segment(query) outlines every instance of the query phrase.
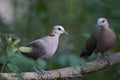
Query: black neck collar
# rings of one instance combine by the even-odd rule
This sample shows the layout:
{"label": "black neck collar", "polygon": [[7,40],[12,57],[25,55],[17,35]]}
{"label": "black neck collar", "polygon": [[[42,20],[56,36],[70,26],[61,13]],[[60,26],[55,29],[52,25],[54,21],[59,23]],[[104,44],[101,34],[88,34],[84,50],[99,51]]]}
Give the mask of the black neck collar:
{"label": "black neck collar", "polygon": [[48,35],[52,37],[56,35],[54,34],[50,34],[51,35]]}

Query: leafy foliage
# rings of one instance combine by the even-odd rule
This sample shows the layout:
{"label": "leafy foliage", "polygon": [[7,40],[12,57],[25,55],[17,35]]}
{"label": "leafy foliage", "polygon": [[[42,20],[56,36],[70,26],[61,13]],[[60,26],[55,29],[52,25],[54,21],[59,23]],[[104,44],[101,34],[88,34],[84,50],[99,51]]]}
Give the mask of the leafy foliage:
{"label": "leafy foliage", "polygon": [[[5,38],[3,43],[3,41],[0,42],[7,45],[6,46],[4,50],[3,50],[1,46],[1,50],[2,50],[0,54],[1,54],[0,60],[1,66],[2,64],[1,68],[1,72],[2,72],[9,69],[10,73],[11,72],[19,73],[25,71],[34,71],[33,67],[37,64],[36,63],[34,60],[24,57],[21,53],[22,52],[28,52],[32,51],[31,48],[25,47],[19,47],[18,44],[20,41],[20,40],[21,39],[17,38],[14,40],[13,40],[15,35],[12,35],[6,34],[2,37]],[[46,64],[43,60],[38,60],[39,63],[42,68],[44,68]],[[8,69],[4,69],[7,68],[8,68]]]}
{"label": "leafy foliage", "polygon": [[80,59],[78,55],[67,53],[69,54],[65,54],[59,55],[58,62],[62,67],[66,67],[73,66],[73,67],[77,65],[85,65],[83,64],[87,62],[83,59],[81,57]]}

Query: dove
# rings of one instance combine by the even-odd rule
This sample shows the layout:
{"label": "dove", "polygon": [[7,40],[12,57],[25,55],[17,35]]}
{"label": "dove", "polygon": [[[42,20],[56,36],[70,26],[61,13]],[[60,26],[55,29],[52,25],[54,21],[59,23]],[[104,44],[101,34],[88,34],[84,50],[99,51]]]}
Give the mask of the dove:
{"label": "dove", "polygon": [[68,34],[61,25],[55,25],[52,30],[52,32],[48,35],[44,37],[33,41],[28,44],[27,47],[28,47],[32,48],[32,52],[30,53],[23,53],[23,55],[24,55],[35,60],[40,59],[38,58],[45,60],[51,58],[55,53],[57,49],[59,41],[59,38],[62,33]]}
{"label": "dove", "polygon": [[97,57],[97,59],[99,59],[98,52],[99,54],[100,52],[105,60],[105,56],[104,52],[105,52],[111,48],[114,44],[116,40],[116,34],[110,29],[108,21],[106,18],[99,18],[97,22],[97,26],[101,27],[100,28],[92,33],[86,42],[83,48],[82,47],[82,52],[80,56],[86,57],[90,56],[94,51]]}

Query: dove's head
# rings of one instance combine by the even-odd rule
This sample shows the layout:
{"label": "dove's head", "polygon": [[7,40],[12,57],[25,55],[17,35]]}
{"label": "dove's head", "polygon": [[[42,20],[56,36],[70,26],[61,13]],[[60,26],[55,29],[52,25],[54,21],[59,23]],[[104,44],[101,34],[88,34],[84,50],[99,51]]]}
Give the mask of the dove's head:
{"label": "dove's head", "polygon": [[99,18],[97,22],[97,26],[104,27],[104,28],[108,28],[109,26],[108,22],[106,18]]}
{"label": "dove's head", "polygon": [[56,25],[53,27],[52,34],[59,35],[63,33],[68,34],[61,25]]}

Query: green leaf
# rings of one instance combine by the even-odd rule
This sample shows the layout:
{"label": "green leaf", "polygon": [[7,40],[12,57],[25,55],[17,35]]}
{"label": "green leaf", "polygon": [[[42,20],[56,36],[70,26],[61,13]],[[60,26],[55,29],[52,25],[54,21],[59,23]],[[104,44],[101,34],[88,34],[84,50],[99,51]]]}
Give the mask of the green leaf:
{"label": "green leaf", "polygon": [[33,66],[35,66],[35,64],[34,60],[28,58],[20,55],[19,54],[15,54],[14,57],[11,58],[10,61],[12,64],[17,65],[18,68],[22,71],[33,71]]}
{"label": "green leaf", "polygon": [[58,63],[62,66],[64,66],[64,67],[68,65],[68,61],[67,54],[64,54],[60,55],[58,59]]}
{"label": "green leaf", "polygon": [[17,53],[16,52],[18,49],[19,48],[13,47],[12,48],[13,53]]}
{"label": "green leaf", "polygon": [[71,66],[75,66],[79,64],[79,58],[75,55],[69,55],[68,57],[69,65]]}
{"label": "green leaf", "polygon": [[63,54],[59,56],[58,61],[59,64],[64,67],[69,66],[83,65],[84,65],[86,61],[83,59],[78,57],[78,55],[72,54],[68,53],[70,54]]}
{"label": "green leaf", "polygon": [[16,73],[20,72],[20,69],[15,65],[11,63],[10,63],[6,65],[8,66],[8,68],[12,71]]}
{"label": "green leaf", "polygon": [[2,56],[0,56],[0,63],[6,63],[8,61],[8,57]]}
{"label": "green leaf", "polygon": [[20,47],[19,50],[21,52],[28,53],[32,52],[32,48],[28,47]]}
{"label": "green leaf", "polygon": [[15,45],[17,45],[20,41],[20,39],[16,39],[13,43]]}
{"label": "green leaf", "polygon": [[7,52],[7,54],[10,58],[14,53],[12,47],[8,47],[6,48]]}
{"label": "green leaf", "polygon": [[40,67],[40,68],[44,69],[46,66],[47,65],[45,61],[41,59],[38,59],[37,62]]}
{"label": "green leaf", "polygon": [[13,37],[9,36],[10,37],[6,36],[6,39],[9,46],[11,46],[13,44],[12,39],[12,38]]}

